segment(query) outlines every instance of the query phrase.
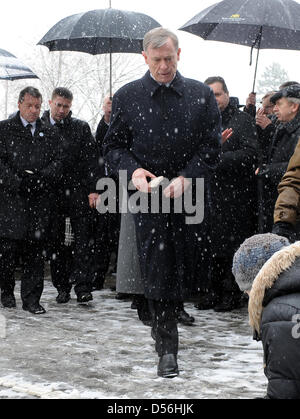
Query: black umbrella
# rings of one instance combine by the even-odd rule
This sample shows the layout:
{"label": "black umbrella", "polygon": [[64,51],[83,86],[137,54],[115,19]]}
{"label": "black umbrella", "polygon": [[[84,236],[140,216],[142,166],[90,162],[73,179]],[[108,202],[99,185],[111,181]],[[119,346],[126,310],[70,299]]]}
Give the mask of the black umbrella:
{"label": "black umbrella", "polygon": [[179,29],[199,36],[206,40],[219,41],[243,45],[251,47],[251,65],[253,48],[258,49],[253,87],[252,91],[255,92],[255,86],[259,53],[260,49],[277,49],[300,50],[300,6],[297,2],[290,0],[224,0],[209,7],[198,14]]}
{"label": "black umbrella", "polygon": [[21,79],[34,78],[38,78],[38,76],[32,72],[30,68],[25,65],[15,56],[9,52],[3,49],[0,49],[0,80],[5,80],[7,81],[5,93],[5,117],[7,116],[8,100],[8,81],[12,81]]}
{"label": "black umbrella", "polygon": [[105,9],[94,10],[70,16],[63,19],[53,26],[45,36],[39,41],[38,45],[44,45],[48,47],[50,51],[72,51],[85,52],[94,55],[108,53],[110,54],[110,94],[112,94],[112,66],[111,53],[140,53],[142,50],[142,42],[145,34],[150,30],[161,25],[149,16],[144,14],[123,10],[109,8]]}
{"label": "black umbrella", "polygon": [[5,50],[0,49],[0,80],[13,80],[31,78],[38,78],[38,76],[33,73],[30,68],[25,65],[16,57],[12,54]]}

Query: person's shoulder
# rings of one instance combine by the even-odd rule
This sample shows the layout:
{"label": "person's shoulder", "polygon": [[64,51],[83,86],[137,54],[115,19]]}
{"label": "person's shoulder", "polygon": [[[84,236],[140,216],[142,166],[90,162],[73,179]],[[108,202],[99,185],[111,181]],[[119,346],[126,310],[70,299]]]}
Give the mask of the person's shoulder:
{"label": "person's shoulder", "polygon": [[209,86],[198,80],[181,76],[181,78],[183,82],[186,86],[194,88],[194,89],[203,91],[209,93],[211,92],[211,88]]}
{"label": "person's shoulder", "polygon": [[74,125],[78,125],[85,126],[85,127],[89,126],[88,122],[79,118],[73,117],[70,118],[70,123]]}
{"label": "person's shoulder", "polygon": [[10,119],[5,119],[0,121],[0,126],[1,128],[11,125],[12,120]]}
{"label": "person's shoulder", "polygon": [[114,99],[123,99],[128,97],[128,94],[135,92],[142,88],[142,79],[138,79],[127,83],[118,89],[114,96]]}
{"label": "person's shoulder", "polygon": [[12,118],[8,118],[1,121],[0,122],[0,129],[3,130],[9,130],[13,129],[16,130],[17,128],[21,128],[21,126],[18,115],[14,115]]}
{"label": "person's shoulder", "polygon": [[66,128],[68,131],[68,128],[73,131],[78,131],[78,133],[84,131],[90,130],[90,126],[87,121],[81,119],[76,117],[70,116],[65,121]]}

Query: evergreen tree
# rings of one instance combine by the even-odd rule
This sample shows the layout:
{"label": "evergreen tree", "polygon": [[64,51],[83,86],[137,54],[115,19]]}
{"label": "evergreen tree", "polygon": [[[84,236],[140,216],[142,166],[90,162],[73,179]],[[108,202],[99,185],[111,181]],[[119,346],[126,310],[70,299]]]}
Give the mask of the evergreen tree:
{"label": "evergreen tree", "polygon": [[273,62],[271,65],[266,67],[264,72],[258,82],[257,92],[257,96],[263,96],[269,91],[278,90],[280,85],[289,80],[289,77],[286,71],[279,63]]}

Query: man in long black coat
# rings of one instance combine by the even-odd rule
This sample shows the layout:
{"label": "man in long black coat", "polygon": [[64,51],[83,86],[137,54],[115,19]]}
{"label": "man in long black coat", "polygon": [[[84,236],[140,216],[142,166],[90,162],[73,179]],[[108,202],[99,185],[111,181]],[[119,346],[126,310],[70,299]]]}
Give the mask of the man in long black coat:
{"label": "man in long black coat", "polygon": [[20,248],[24,270],[21,280],[21,296],[24,309],[37,315],[46,312],[39,302],[43,290],[44,270],[44,257],[43,253],[47,236],[55,189],[62,175],[62,163],[61,140],[54,130],[47,126],[39,119],[42,97],[39,91],[32,87],[26,87],[19,95],[19,111],[13,118],[0,122],[0,192],[1,196],[0,213],[0,273],[1,301],[4,306],[12,308],[16,306],[14,294],[14,273],[16,265],[16,255]]}
{"label": "man in long black coat", "polygon": [[[214,298],[210,298],[211,304],[215,311],[229,311],[239,306],[241,301],[241,294],[235,282],[231,269],[233,255],[241,243],[256,232],[257,224],[257,195],[255,173],[258,152],[257,133],[253,118],[246,113],[239,110],[235,103],[231,99],[225,81],[219,76],[209,78],[204,82],[211,87],[215,94],[221,112],[222,120],[223,141],[220,162],[211,183],[211,190],[212,206],[211,210],[212,218],[211,224],[212,230],[212,251],[213,257],[211,275],[212,285],[209,292],[214,292]],[[226,133],[230,129],[230,135],[226,140]]]}
{"label": "man in long black coat", "polygon": [[[89,205],[89,195],[96,190],[96,166],[97,152],[96,145],[89,126],[86,122],[73,117],[71,110],[73,95],[71,91],[62,87],[57,87],[53,92],[49,102],[50,110],[44,112],[42,119],[50,126],[54,126],[62,138],[64,153],[63,179],[58,186],[56,204],[51,223],[50,258],[50,265],[53,284],[58,289],[57,303],[65,303],[69,301],[72,284],[74,284],[74,290],[80,303],[92,300],[92,285],[90,267],[91,260],[92,214]],[[65,244],[65,219],[69,217],[74,235],[74,247],[71,254]]]}
{"label": "man in long black coat", "polygon": [[[157,28],[145,35],[143,56],[149,69],[143,78],[123,87],[114,95],[111,124],[104,142],[104,155],[111,172],[116,174],[120,170],[126,170],[128,177],[140,193],[147,195],[150,191],[148,180],[163,176],[170,180],[174,179],[163,191],[164,197],[172,199],[181,197],[190,184],[189,178],[207,178],[218,163],[220,143],[220,114],[212,91],[202,83],[182,77],[177,70],[177,64],[181,53],[176,35],[163,28]],[[166,213],[134,213],[141,270],[145,291],[153,318],[152,334],[156,340],[156,350],[159,356],[158,375],[164,377],[172,377],[178,375],[177,357],[178,345],[178,336],[176,320],[176,306],[183,301],[187,285],[189,268],[186,264],[185,254],[190,242],[185,242],[187,226],[184,214]]]}

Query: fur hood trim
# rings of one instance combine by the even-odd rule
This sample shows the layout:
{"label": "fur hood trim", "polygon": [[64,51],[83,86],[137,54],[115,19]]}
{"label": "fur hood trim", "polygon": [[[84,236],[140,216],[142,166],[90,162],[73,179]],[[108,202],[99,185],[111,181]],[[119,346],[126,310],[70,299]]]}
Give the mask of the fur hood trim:
{"label": "fur hood trim", "polygon": [[300,241],[295,243],[282,249],[274,254],[264,265],[256,277],[253,283],[250,294],[248,310],[249,312],[249,323],[253,329],[260,333],[260,325],[263,308],[262,305],[266,289],[270,289],[278,278],[281,273],[289,269],[300,255]]}

